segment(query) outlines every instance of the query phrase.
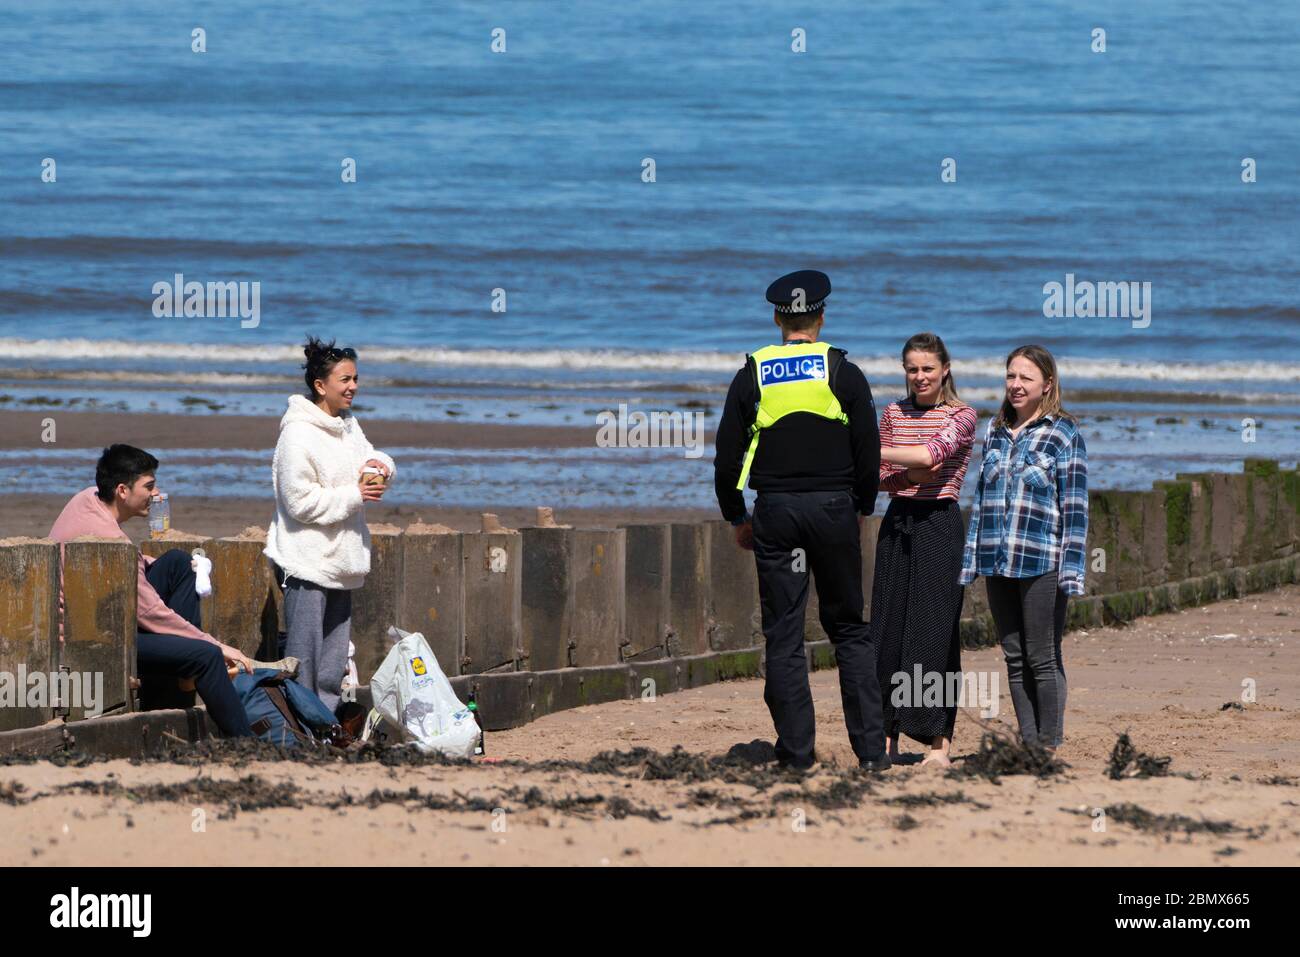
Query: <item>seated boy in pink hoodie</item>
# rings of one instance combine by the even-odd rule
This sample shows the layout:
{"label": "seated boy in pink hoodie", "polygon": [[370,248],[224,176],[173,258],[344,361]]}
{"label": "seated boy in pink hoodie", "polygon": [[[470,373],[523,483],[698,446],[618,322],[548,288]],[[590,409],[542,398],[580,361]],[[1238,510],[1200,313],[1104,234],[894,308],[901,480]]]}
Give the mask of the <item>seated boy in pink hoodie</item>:
{"label": "seated boy in pink hoodie", "polygon": [[[200,629],[200,607],[189,553],[175,548],[154,560],[138,553],[137,674],[146,682],[191,678],[216,726],[227,736],[252,736],[246,714],[229,678],[227,663],[253,670],[250,662],[238,649],[225,645]],[[148,515],[150,500],[155,491],[158,460],[149,453],[125,444],[116,444],[104,449],[96,468],[96,485],[78,492],[63,509],[48,536],[63,544],[82,535],[130,540],[120,527],[127,520]],[[60,589],[60,635],[62,640],[63,595]]]}

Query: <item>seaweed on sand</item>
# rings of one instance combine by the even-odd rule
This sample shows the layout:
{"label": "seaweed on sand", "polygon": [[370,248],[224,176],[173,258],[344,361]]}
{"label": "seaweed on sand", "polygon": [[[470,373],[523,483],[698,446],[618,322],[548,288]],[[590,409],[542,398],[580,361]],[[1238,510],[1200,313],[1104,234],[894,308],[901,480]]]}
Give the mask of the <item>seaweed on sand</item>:
{"label": "seaweed on sand", "polygon": [[1107,776],[1114,780],[1129,778],[1142,778],[1168,775],[1171,757],[1166,756],[1156,757],[1137,750],[1126,732],[1119,736],[1112,750],[1107,767]]}
{"label": "seaweed on sand", "polygon": [[1028,775],[1044,779],[1061,773],[1069,766],[1047,749],[1035,744],[1028,744],[1003,732],[987,729],[981,739],[979,749],[949,770],[946,776],[958,778],[982,777],[996,784],[1003,775]]}

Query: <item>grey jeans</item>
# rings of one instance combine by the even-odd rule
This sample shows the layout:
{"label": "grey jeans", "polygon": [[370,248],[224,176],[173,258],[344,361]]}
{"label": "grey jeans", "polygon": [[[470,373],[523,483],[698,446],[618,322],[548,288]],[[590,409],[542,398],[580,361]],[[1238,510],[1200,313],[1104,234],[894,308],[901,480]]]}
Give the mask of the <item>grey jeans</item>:
{"label": "grey jeans", "polygon": [[986,578],[989,605],[1001,643],[1007,668],[1009,689],[1023,742],[1056,748],[1063,739],[1067,686],[1061,651],[1068,596],[1058,589],[1057,571],[1030,578],[1011,578],[992,576]]}
{"label": "grey jeans", "polygon": [[284,605],[287,633],[285,654],[299,659],[298,683],[311,690],[333,711],[340,705],[342,680],[346,674],[350,633],[351,591],[331,589],[290,576],[285,580]]}

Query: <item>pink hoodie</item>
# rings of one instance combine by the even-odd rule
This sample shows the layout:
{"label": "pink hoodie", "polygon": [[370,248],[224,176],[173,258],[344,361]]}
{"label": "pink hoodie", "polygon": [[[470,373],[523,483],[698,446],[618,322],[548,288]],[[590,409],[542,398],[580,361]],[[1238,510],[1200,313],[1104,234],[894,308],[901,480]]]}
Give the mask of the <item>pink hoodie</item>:
{"label": "pink hoodie", "polygon": [[[93,486],[76,494],[63,509],[53,526],[48,537],[61,543],[61,564],[62,560],[62,544],[78,537],[88,535],[104,538],[130,539],[122,530],[109,506],[97,497],[97,489]],[[137,622],[140,630],[158,634],[172,635],[221,644],[215,638],[195,627],[166,605],[147,579],[146,570],[154,561],[138,551]],[[63,640],[63,591],[60,583],[60,640]]]}

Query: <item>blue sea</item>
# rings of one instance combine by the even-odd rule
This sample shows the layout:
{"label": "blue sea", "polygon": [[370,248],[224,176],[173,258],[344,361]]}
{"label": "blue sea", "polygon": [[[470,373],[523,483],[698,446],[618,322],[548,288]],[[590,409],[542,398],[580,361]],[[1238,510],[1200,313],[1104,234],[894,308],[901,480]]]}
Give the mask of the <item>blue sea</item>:
{"label": "blue sea", "polygon": [[[0,2],[0,409],[97,409],[278,415],[301,382],[295,345],[311,332],[360,350],[364,417],[567,425],[596,431],[595,413],[618,407],[698,411],[712,426],[732,372],[775,332],[763,291],[774,277],[800,267],[826,270],[834,284],[823,335],[865,368],[880,405],[902,393],[898,350],[914,331],[944,336],[963,395],[984,409],[997,405],[1003,358],[1014,345],[1039,341],[1059,357],[1067,402],[1083,417],[1098,485],[1137,487],[1187,468],[1238,468],[1244,454],[1295,461],[1300,445],[1300,166],[1300,6],[1167,1],[1027,4],[906,2],[407,3]],[[709,461],[674,450],[599,449],[520,448],[504,462],[431,447],[410,452],[421,464],[392,495],[430,503],[516,505],[543,498],[602,507],[640,497],[700,508],[712,504]],[[185,281],[259,283],[257,324],[232,316],[155,316],[155,284]],[[1045,316],[1046,284],[1132,282],[1149,291],[1147,318]],[[247,463],[188,469],[189,493],[245,494],[264,485],[268,449],[251,449]],[[0,493],[36,455],[59,477],[81,450],[40,447],[0,455]],[[1254,443],[1242,442],[1242,419],[1258,424]]]}

